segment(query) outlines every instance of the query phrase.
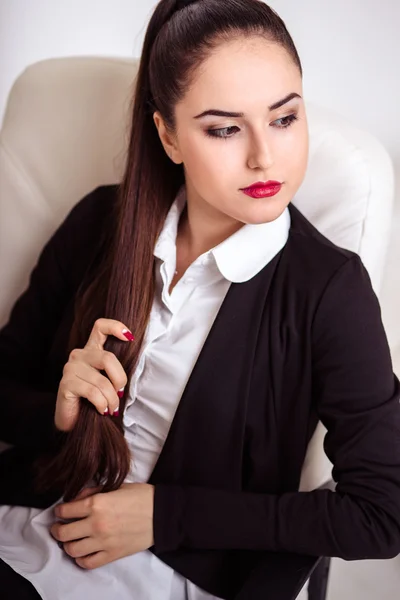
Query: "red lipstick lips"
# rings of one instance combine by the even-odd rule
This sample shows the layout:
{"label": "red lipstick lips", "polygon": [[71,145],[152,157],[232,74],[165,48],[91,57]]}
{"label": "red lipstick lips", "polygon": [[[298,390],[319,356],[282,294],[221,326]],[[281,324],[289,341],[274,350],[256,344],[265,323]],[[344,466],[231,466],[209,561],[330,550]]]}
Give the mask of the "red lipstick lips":
{"label": "red lipstick lips", "polygon": [[266,182],[257,182],[248,187],[241,190],[247,195],[251,197],[256,198],[270,197],[276,195],[280,190],[282,186],[281,182],[271,180]]}

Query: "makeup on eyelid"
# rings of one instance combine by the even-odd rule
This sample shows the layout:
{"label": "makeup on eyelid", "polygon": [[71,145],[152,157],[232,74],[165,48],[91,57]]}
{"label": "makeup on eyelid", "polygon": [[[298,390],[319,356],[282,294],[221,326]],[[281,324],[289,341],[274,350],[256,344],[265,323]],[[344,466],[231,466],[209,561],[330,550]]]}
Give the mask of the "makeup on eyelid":
{"label": "makeup on eyelid", "polygon": [[[218,132],[227,131],[225,130],[239,128],[235,125],[225,127],[221,128],[209,129],[205,130],[205,134],[210,137],[215,138],[228,139],[235,136],[233,135],[223,135]],[[287,120],[288,122],[286,125],[274,126],[275,128],[280,129],[288,129],[292,124],[298,120],[298,115],[294,113],[283,117],[282,117],[274,121],[274,123],[277,121],[282,121]]]}

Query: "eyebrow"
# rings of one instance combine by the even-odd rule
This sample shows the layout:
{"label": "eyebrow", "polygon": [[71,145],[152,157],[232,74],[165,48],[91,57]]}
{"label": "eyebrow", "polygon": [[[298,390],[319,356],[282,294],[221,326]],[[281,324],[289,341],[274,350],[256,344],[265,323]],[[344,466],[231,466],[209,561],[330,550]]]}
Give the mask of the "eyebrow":
{"label": "eyebrow", "polygon": [[[244,113],[240,112],[229,112],[215,109],[211,109],[205,111],[198,115],[193,118],[198,119],[207,116],[217,116],[224,117],[237,118],[244,117]],[[291,100],[295,98],[302,98],[299,94],[295,93],[290,93],[289,95],[273,104],[268,107],[270,111],[276,110]]]}

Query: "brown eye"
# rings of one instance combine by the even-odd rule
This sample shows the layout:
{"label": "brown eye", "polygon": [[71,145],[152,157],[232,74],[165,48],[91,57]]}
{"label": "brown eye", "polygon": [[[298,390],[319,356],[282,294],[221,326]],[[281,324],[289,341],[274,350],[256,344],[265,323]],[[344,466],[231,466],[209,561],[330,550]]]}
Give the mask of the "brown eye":
{"label": "brown eye", "polygon": [[273,126],[278,128],[285,129],[291,126],[294,122],[298,120],[298,118],[296,114],[292,114],[285,117],[280,118],[273,122],[276,123],[280,122],[283,124],[279,125],[273,125]]}
{"label": "brown eye", "polygon": [[233,137],[233,135],[226,135],[223,133],[228,132],[229,132],[233,130],[239,130],[239,128],[235,126],[231,126],[227,127],[218,129],[210,129],[206,130],[206,134],[211,137],[218,138],[227,139],[231,137]]}

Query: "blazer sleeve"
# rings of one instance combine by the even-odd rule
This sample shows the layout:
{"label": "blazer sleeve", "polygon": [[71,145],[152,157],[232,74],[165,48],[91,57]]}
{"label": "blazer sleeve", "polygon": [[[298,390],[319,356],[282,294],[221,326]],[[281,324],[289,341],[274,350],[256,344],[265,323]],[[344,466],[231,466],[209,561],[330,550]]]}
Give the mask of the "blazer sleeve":
{"label": "blazer sleeve", "polygon": [[381,319],[380,308],[368,275],[358,256],[352,256],[332,277],[318,305],[313,321],[313,381],[315,400],[320,418],[327,429],[324,445],[326,453],[333,464],[333,477],[337,483],[336,491],[326,490],[286,493],[279,495],[238,492],[163,484],[155,487],[154,529],[155,553],[174,550],[182,547],[201,549],[241,549],[291,552],[316,556],[336,556],[347,560],[390,558],[400,553],[400,427],[399,382],[394,375],[387,341]]}
{"label": "blazer sleeve", "polygon": [[45,448],[62,438],[62,433],[55,429],[54,416],[57,389],[50,389],[44,372],[44,365],[54,337],[67,304],[71,299],[79,282],[77,276],[91,250],[90,231],[96,230],[95,209],[102,194],[102,188],[97,188],[77,203],[44,247],[31,274],[28,286],[15,303],[8,322],[0,331],[0,440],[19,446]]}

